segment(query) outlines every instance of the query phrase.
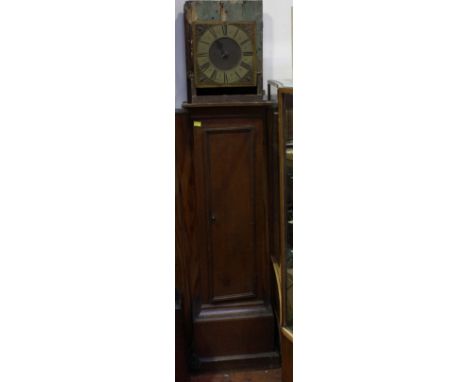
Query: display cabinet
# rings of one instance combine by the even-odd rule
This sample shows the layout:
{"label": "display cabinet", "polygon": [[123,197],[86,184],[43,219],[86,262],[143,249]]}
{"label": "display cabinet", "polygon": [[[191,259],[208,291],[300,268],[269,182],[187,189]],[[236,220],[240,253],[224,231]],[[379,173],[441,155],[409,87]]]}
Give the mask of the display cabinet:
{"label": "display cabinet", "polygon": [[282,359],[283,382],[292,381],[293,349],[293,86],[292,81],[279,81],[269,80],[268,85],[268,97],[277,101],[276,136],[275,146],[277,155],[277,214],[278,222],[277,229],[279,254],[272,256],[272,263],[275,270],[278,285],[279,303],[278,313]]}

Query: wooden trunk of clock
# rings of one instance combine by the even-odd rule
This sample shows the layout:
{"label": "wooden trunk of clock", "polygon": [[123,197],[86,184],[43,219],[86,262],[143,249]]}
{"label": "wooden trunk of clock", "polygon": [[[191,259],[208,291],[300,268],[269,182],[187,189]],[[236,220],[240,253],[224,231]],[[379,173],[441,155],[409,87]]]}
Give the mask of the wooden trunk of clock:
{"label": "wooden trunk of clock", "polygon": [[239,102],[230,104],[214,104],[208,105],[186,104],[189,124],[192,128],[193,171],[194,187],[192,197],[194,208],[194,250],[191,254],[189,273],[192,303],[193,337],[193,351],[201,369],[218,369],[248,366],[261,366],[265,367],[277,365],[278,357],[274,344],[275,323],[270,301],[270,280],[268,246],[267,140],[268,126],[271,111],[269,102],[250,103]]}

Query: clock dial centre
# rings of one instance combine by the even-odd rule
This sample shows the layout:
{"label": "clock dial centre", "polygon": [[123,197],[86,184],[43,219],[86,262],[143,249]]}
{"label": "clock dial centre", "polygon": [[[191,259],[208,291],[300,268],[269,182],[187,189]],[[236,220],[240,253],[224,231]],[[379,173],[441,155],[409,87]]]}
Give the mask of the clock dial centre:
{"label": "clock dial centre", "polygon": [[239,63],[242,57],[242,50],[239,44],[234,40],[228,37],[223,37],[214,41],[209,50],[209,58],[212,63],[216,67],[221,70],[228,70],[236,67]]}

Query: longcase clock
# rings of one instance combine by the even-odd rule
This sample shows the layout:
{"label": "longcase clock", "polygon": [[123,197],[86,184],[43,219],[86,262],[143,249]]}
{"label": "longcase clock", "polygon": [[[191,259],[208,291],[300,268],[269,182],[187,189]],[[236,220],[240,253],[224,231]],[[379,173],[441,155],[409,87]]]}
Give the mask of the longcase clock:
{"label": "longcase clock", "polygon": [[187,239],[186,271],[190,295],[192,367],[202,369],[228,369],[244,367],[278,367],[279,354],[275,338],[275,319],[271,305],[270,253],[268,231],[268,152],[269,128],[272,116],[272,102],[263,99],[262,56],[262,1],[188,1],[184,8],[185,15],[188,99],[183,105],[186,138],[180,140],[185,146],[176,150],[187,162],[184,167],[191,175],[180,175],[181,179],[191,179],[180,186],[184,206],[185,226]]}

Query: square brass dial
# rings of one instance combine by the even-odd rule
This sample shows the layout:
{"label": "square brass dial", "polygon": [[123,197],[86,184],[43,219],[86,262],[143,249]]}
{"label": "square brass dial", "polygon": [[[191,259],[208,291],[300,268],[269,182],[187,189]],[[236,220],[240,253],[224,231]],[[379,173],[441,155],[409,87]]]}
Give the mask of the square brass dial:
{"label": "square brass dial", "polygon": [[193,57],[195,86],[201,88],[232,87],[248,87],[257,85],[257,62],[255,33],[256,27],[255,22],[222,22],[216,21],[208,22],[193,22]]}

